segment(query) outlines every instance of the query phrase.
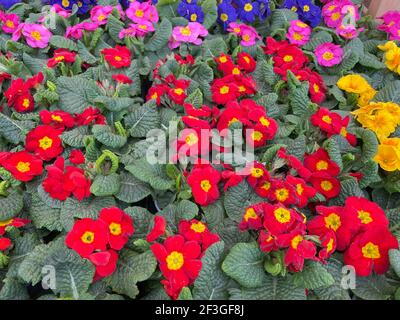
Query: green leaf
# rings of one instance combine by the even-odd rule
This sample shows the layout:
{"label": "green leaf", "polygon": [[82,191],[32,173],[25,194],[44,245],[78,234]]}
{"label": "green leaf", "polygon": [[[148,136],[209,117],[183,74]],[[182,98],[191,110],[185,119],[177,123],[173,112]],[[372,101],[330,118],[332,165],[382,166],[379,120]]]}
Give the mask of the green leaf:
{"label": "green leaf", "polygon": [[390,299],[396,288],[390,285],[384,275],[372,275],[368,277],[358,277],[356,281],[356,288],[352,290],[355,295],[362,299],[367,300],[386,300]]}
{"label": "green leaf", "polygon": [[60,220],[60,209],[50,207],[45,204],[37,194],[32,194],[32,198],[31,203],[29,209],[30,216],[34,225],[38,228],[46,228],[51,231],[55,231],[55,230],[59,231],[64,230]]}
{"label": "green leaf", "polygon": [[14,217],[18,214],[19,214],[23,207],[23,196],[15,190],[14,190],[6,197],[0,197],[0,221],[5,221],[10,219]]}
{"label": "green leaf", "polygon": [[257,195],[245,180],[237,185],[229,188],[226,192],[224,196],[224,206],[226,211],[228,215],[233,221],[237,222],[241,221],[246,208],[251,205],[263,200],[259,197]]}
{"label": "green leaf", "polygon": [[132,217],[134,222],[135,232],[133,236],[134,239],[142,239],[146,238],[147,234],[149,233],[154,216],[146,209],[141,207],[129,207],[124,210],[124,211]]}
{"label": "green leaf", "polygon": [[293,282],[292,277],[288,276],[282,278],[278,277],[274,277],[269,275],[266,278],[265,284],[261,287],[252,289],[242,288],[235,288],[229,289],[230,296],[230,300],[306,300],[305,289],[295,286]]}
{"label": "green leaf", "polygon": [[122,29],[124,28],[125,24],[117,18],[112,14],[108,16],[107,26],[108,32],[110,36],[115,42],[120,43],[121,41],[120,37],[119,39],[119,34]]}
{"label": "green leaf", "polygon": [[127,203],[135,203],[142,200],[151,194],[151,190],[148,184],[143,182],[136,178],[131,174],[127,172],[122,172],[120,175],[120,188],[119,192],[114,196],[118,199]]}
{"label": "green leaf", "polygon": [[92,132],[96,140],[98,141],[104,145],[111,148],[120,148],[124,146],[127,142],[127,137],[119,135],[113,132],[110,126],[106,125],[94,125],[92,128]]}
{"label": "green leaf", "polygon": [[73,129],[69,131],[66,131],[60,135],[60,137],[64,143],[72,147],[77,148],[81,148],[85,146],[84,141],[85,137],[90,134],[87,126],[80,126],[78,127]]}
{"label": "green leaf", "polygon": [[50,45],[51,45],[57,48],[62,48],[67,49],[71,51],[78,51],[77,44],[73,41],[64,37],[65,36],[53,35],[50,39]]}
{"label": "green leaf", "polygon": [[272,36],[276,33],[278,29],[286,29],[286,28],[292,20],[296,20],[298,17],[296,13],[288,9],[277,9],[273,11],[270,29],[271,29],[271,36]]}
{"label": "green leaf", "polygon": [[132,137],[139,138],[144,138],[150,130],[159,128],[161,120],[160,116],[154,101],[151,100],[143,105],[135,108],[125,117],[125,123],[126,127],[129,131]]}
{"label": "green leaf", "polygon": [[59,77],[57,80],[57,91],[60,96],[60,108],[65,111],[74,114],[83,112],[88,106],[92,105],[92,101],[96,98],[101,95],[101,92],[94,80],[89,80],[78,76],[72,77]]}
{"label": "green leaf", "polygon": [[247,288],[256,288],[265,284],[267,278],[263,267],[264,257],[264,253],[259,249],[259,245],[255,242],[249,243],[239,243],[232,247],[229,253],[223,262],[222,269],[228,276],[235,280],[241,285]]}
{"label": "green leaf", "polygon": [[323,267],[321,263],[312,261],[306,264],[302,272],[295,273],[293,276],[294,283],[296,286],[311,290],[317,289],[318,288],[325,287],[333,285],[335,281],[332,275]]}
{"label": "green leaf", "polygon": [[343,168],[343,164],[341,156],[340,148],[336,140],[332,139],[329,139],[325,141],[324,146],[325,150],[328,152],[330,159],[336,163],[339,167],[341,171]]}
{"label": "green leaf", "polygon": [[400,277],[400,252],[399,250],[391,249],[389,252],[390,263],[397,275],[398,276]]}
{"label": "green leaf", "polygon": [[304,50],[313,51],[320,45],[327,42],[332,42],[333,40],[332,36],[327,32],[325,31],[320,31],[312,34],[310,41],[306,44],[303,47]]}
{"label": "green leaf", "polygon": [[363,66],[375,69],[382,69],[386,68],[385,64],[379,60],[378,59],[375,55],[368,53],[364,53],[360,58],[360,59],[359,63]]}
{"label": "green leaf", "polygon": [[222,273],[221,267],[223,256],[224,246],[224,242],[218,242],[209,247],[202,258],[202,267],[200,272],[194,283],[193,296],[195,300],[222,300],[227,298],[227,285],[229,280],[223,272]]}
{"label": "green leaf", "polygon": [[202,10],[204,13],[204,20],[202,24],[203,24],[204,28],[209,29],[216,21],[218,16],[217,9],[217,5],[216,0],[204,0],[201,5]]}
{"label": "green leaf", "polygon": [[309,85],[306,81],[299,84],[292,72],[288,72],[288,83],[290,91],[289,94],[289,99],[294,115],[304,116],[310,111],[309,107],[311,102],[308,94],[309,90]]}
{"label": "green leaf", "polygon": [[186,98],[185,103],[187,103],[192,104],[194,108],[201,108],[203,104],[203,95],[202,91],[198,88]]}
{"label": "green leaf", "polygon": [[154,189],[159,190],[166,190],[171,189],[175,182],[169,178],[166,174],[164,168],[166,167],[159,165],[152,165],[147,162],[141,159],[134,161],[134,164],[126,166],[125,169],[135,176],[138,179],[142,181],[150,184]]}
{"label": "green leaf", "polygon": [[160,50],[167,45],[169,39],[172,33],[172,27],[171,22],[167,19],[162,19],[161,23],[157,25],[156,26],[156,30],[154,34],[145,45],[146,49],[150,51],[156,51]]}
{"label": "green leaf", "polygon": [[25,136],[29,131],[35,127],[35,123],[30,121],[24,121],[14,120],[2,113],[0,113],[0,135],[4,137],[8,141],[14,144],[17,144],[25,141]]}
{"label": "green leaf", "polygon": [[95,196],[110,196],[114,195],[118,193],[120,189],[120,179],[118,174],[117,173],[113,173],[105,176],[101,175],[97,175],[92,183],[90,188],[90,192]]}
{"label": "green leaf", "polygon": [[157,262],[151,251],[147,251],[143,253],[139,254],[133,251],[125,249],[126,250],[122,250],[117,263],[117,269],[111,276],[106,279],[107,284],[117,293],[126,295],[133,299],[139,293],[135,283],[147,280],[154,272],[157,266]]}
{"label": "green leaf", "polygon": [[0,300],[28,300],[29,298],[29,294],[26,285],[22,283],[19,279],[15,278],[7,278],[3,280],[3,285],[0,291]]}
{"label": "green leaf", "polygon": [[362,139],[363,143],[361,149],[362,147],[362,152],[361,161],[365,162],[370,160],[372,158],[377,154],[378,146],[378,141],[376,135],[371,131],[367,129],[360,128],[356,128],[356,133],[358,137]]}
{"label": "green leaf", "polygon": [[386,102],[390,101],[399,104],[400,102],[400,80],[396,80],[396,81],[389,82],[385,87],[380,90],[374,98],[373,101],[377,101]]}
{"label": "green leaf", "polygon": [[178,300],[193,300],[193,298],[190,288],[186,287],[183,287],[178,297]]}
{"label": "green leaf", "polygon": [[218,225],[222,223],[225,217],[225,211],[223,203],[221,200],[219,200],[207,206],[201,208],[204,213],[205,219],[207,223],[209,228],[212,230]]}
{"label": "green leaf", "polygon": [[339,195],[335,198],[330,200],[329,203],[331,205],[338,205],[336,206],[344,205],[345,201],[348,197],[354,196],[359,197],[363,197],[364,195],[356,179],[352,178],[345,178],[347,179],[341,181],[341,190]]}
{"label": "green leaf", "polygon": [[45,66],[46,66],[47,62],[46,60],[35,58],[31,56],[24,52],[23,55],[23,62],[32,73],[32,74],[36,74],[42,71]]}

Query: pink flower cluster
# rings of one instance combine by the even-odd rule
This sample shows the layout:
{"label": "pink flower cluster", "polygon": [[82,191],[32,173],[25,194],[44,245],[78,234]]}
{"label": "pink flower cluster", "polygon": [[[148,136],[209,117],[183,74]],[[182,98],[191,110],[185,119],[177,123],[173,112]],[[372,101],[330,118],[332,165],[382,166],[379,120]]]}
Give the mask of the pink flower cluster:
{"label": "pink flower cluster", "polygon": [[202,43],[202,39],[199,37],[204,37],[208,35],[207,29],[203,27],[200,23],[194,22],[189,22],[187,26],[177,26],[173,28],[172,35],[169,41],[168,45],[171,50],[180,46],[183,42],[187,43],[191,43],[196,45],[200,45]]}
{"label": "pink flower cluster", "polygon": [[126,12],[127,17],[133,22],[128,28],[122,30],[119,35],[119,38],[122,39],[127,36],[131,36],[144,37],[147,33],[156,31],[153,24],[159,21],[158,13],[156,7],[152,5],[150,1],[141,3],[136,1],[130,3],[130,5]]}
{"label": "pink flower cluster", "polygon": [[311,33],[312,33],[312,28],[305,23],[300,20],[292,20],[290,23],[290,28],[289,26],[288,32],[286,36],[290,43],[292,44],[296,44],[300,46],[304,45],[309,42]]}
{"label": "pink flower cluster", "polygon": [[332,66],[340,64],[342,60],[344,51],[343,50],[339,45],[336,45],[332,43],[327,42],[327,43],[320,44],[315,50],[315,56],[316,54],[318,64],[325,67],[332,67]]}
{"label": "pink flower cluster", "polygon": [[389,39],[392,40],[400,40],[400,11],[388,11],[381,17],[378,18],[384,21],[383,22],[379,27],[378,25],[378,29],[385,32],[389,34]]}
{"label": "pink flower cluster", "polygon": [[325,24],[331,28],[335,28],[337,34],[344,38],[348,39],[352,39],[358,36],[362,29],[357,29],[356,22],[360,19],[360,15],[356,6],[349,0],[335,0],[327,2],[322,9],[322,13],[324,20]]}
{"label": "pink flower cluster", "polygon": [[261,40],[261,38],[257,32],[256,29],[248,25],[244,24],[240,24],[233,22],[231,22],[227,31],[232,33],[242,38],[240,44],[243,46],[251,46],[255,45],[257,40]]}

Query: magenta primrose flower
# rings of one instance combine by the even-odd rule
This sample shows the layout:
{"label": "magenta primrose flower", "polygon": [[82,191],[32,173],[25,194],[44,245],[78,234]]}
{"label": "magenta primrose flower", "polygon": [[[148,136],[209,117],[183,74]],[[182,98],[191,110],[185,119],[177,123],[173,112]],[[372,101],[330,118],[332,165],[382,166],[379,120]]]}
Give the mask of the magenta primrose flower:
{"label": "magenta primrose flower", "polygon": [[62,6],[58,4],[54,4],[51,9],[52,12],[54,12],[60,16],[64,18],[67,18],[71,16],[71,12],[67,10],[65,10]]}
{"label": "magenta primrose flower", "polygon": [[261,38],[258,34],[255,28],[252,27],[245,24],[240,24],[233,22],[231,23],[230,23],[228,28],[227,31],[236,34],[236,35],[241,37],[241,42],[239,43],[243,46],[254,46],[257,40],[261,40]]}
{"label": "magenta primrose flower", "polygon": [[325,4],[322,9],[322,14],[324,21],[326,25],[332,28],[336,28],[340,26],[346,16],[351,16],[353,21],[356,22],[360,19],[360,16],[356,6],[349,0],[333,0],[335,1],[330,1]]}
{"label": "magenta primrose flower", "polygon": [[156,7],[151,4],[150,1],[141,3],[137,1],[133,1],[135,2],[131,2],[129,7],[126,11],[126,14],[129,19],[136,23],[140,24],[144,21],[142,20],[149,21],[153,23],[154,23],[158,22],[159,18],[158,13]]}
{"label": "magenta primrose flower", "polygon": [[291,44],[296,44],[300,46],[305,45],[310,40],[310,36],[312,32],[312,30],[310,26],[300,20],[293,20],[290,22],[290,26],[286,35],[286,36]]}
{"label": "magenta primrose flower", "polygon": [[103,25],[107,23],[108,16],[112,13],[113,9],[113,7],[111,6],[102,6],[98,5],[94,7],[91,10],[90,14],[91,20],[99,25]]}
{"label": "magenta primrose flower", "polygon": [[378,18],[379,19],[383,20],[383,23],[377,27],[380,30],[385,32],[389,34],[389,39],[392,40],[400,40],[400,11],[387,11],[383,16]]}
{"label": "magenta primrose flower", "polygon": [[208,32],[206,28],[204,28],[202,24],[195,22],[189,22],[186,27],[182,26],[177,26],[173,28],[172,35],[169,41],[168,45],[170,49],[178,48],[182,42],[191,43],[199,46],[202,42],[202,38],[201,40],[200,37],[204,37],[208,35]]}
{"label": "magenta primrose flower", "polygon": [[2,28],[2,30],[6,33],[10,34],[14,33],[17,29],[17,28],[20,23],[20,19],[18,15],[12,13],[10,14],[2,14],[0,18],[2,23],[3,23]]}
{"label": "magenta primrose flower", "polygon": [[27,42],[27,44],[33,48],[43,48],[47,47],[52,34],[49,30],[42,25],[38,24],[24,24],[22,31],[22,33],[24,36]]}
{"label": "magenta primrose flower", "polygon": [[121,30],[119,34],[119,38],[122,39],[126,37],[127,36],[133,37],[135,36],[140,37],[144,37],[147,33],[156,31],[153,25],[150,21],[143,20],[141,23],[135,24],[131,24],[129,28]]}
{"label": "magenta primrose flower", "polygon": [[66,33],[65,37],[68,38],[81,39],[83,35],[83,31],[93,31],[97,29],[99,25],[97,23],[93,22],[87,22],[87,21],[78,24],[74,26],[67,27]]}
{"label": "magenta primrose flower", "polygon": [[317,58],[318,64],[325,67],[332,67],[332,66],[340,64],[342,60],[344,51],[343,50],[339,45],[336,45],[332,43],[327,42],[320,45],[315,49],[315,54]]}

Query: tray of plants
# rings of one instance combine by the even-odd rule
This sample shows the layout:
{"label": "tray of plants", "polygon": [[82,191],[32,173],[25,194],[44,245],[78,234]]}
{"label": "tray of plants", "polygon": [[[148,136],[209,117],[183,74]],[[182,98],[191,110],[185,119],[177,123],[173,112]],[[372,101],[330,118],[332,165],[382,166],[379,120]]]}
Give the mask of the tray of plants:
{"label": "tray of plants", "polygon": [[152,1],[83,0],[0,1],[0,299],[5,300],[252,300],[400,300],[400,46],[400,12],[393,9],[372,18],[367,4],[359,0],[158,0]]}

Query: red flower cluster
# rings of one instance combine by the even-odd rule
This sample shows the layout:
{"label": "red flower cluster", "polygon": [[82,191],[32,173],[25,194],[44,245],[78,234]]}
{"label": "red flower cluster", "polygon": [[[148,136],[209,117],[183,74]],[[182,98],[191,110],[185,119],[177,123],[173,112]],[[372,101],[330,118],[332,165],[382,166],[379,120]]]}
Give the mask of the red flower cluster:
{"label": "red flower cluster", "polygon": [[43,162],[40,158],[25,151],[21,151],[17,152],[7,152],[1,153],[0,160],[0,165],[2,166],[12,174],[15,179],[25,182],[30,181],[35,177],[41,175],[43,171]]}
{"label": "red flower cluster", "polygon": [[384,274],[389,268],[388,250],[398,248],[398,244],[397,240],[390,232],[388,228],[389,222],[383,210],[375,203],[364,198],[352,196],[346,199],[345,205],[342,207],[335,206],[331,207],[317,206],[316,210],[319,215],[308,223],[308,229],[310,233],[319,236],[321,240],[325,238],[326,248],[325,252],[320,253],[320,258],[325,258],[329,257],[336,247],[338,251],[345,251],[344,256],[344,260],[345,264],[354,266],[358,276],[368,276],[374,271],[378,274]]}
{"label": "red flower cluster", "polygon": [[242,222],[240,224],[241,231],[251,229],[259,232],[258,242],[262,251],[269,252],[284,249],[285,253],[284,262],[288,269],[294,272],[302,271],[305,260],[319,260],[316,256],[317,252],[316,245],[308,239],[306,229],[306,220],[304,216],[296,210],[288,208],[281,204],[274,205],[267,203],[258,203],[247,208],[244,213]]}
{"label": "red flower cluster", "polygon": [[151,245],[151,249],[159,264],[162,273],[166,279],[161,281],[168,295],[173,299],[177,299],[182,289],[183,288],[192,284],[197,277],[202,267],[201,258],[209,246],[221,240],[218,235],[210,232],[206,224],[200,221],[194,219],[190,221],[180,221],[178,228],[180,234],[168,237],[163,244],[157,243]]}
{"label": "red flower cluster", "polygon": [[220,193],[218,188],[218,184],[221,178],[220,172],[212,167],[213,166],[206,164],[208,165],[196,165],[190,173],[187,178],[187,182],[191,188],[194,199],[196,203],[203,206],[207,206],[219,199]]}
{"label": "red flower cluster", "polygon": [[211,86],[212,100],[217,104],[225,105],[230,101],[235,101],[240,97],[257,93],[256,92],[256,84],[254,80],[248,73],[253,72],[256,66],[256,61],[248,54],[242,53],[238,55],[237,61],[237,65],[234,63],[231,56],[224,54],[222,54],[214,60],[217,64],[217,69],[222,73],[222,77],[214,80]]}
{"label": "red flower cluster", "polygon": [[65,166],[65,162],[63,157],[58,157],[54,163],[46,168],[48,174],[47,175],[42,184],[43,188],[52,198],[64,201],[72,194],[80,201],[90,196],[90,180],[86,177],[83,169],[73,166]]}
{"label": "red flower cluster", "polygon": [[276,41],[271,37],[266,38],[266,46],[263,48],[265,53],[269,55],[273,55],[274,67],[274,72],[280,75],[283,80],[287,81],[287,71],[289,70],[294,73],[297,78],[301,81],[308,81],[310,85],[309,92],[311,99],[314,103],[320,103],[325,101],[327,89],[321,76],[316,72],[307,67],[309,60],[298,46],[294,44],[291,44],[287,41]]}
{"label": "red flower cluster", "polygon": [[16,79],[11,81],[10,87],[6,90],[4,94],[8,102],[8,106],[14,108],[18,112],[30,112],[34,110],[34,100],[30,90],[34,88],[43,82],[44,78],[42,73],[38,73],[38,74],[32,77],[25,81],[21,78]]}
{"label": "red flower cluster", "polygon": [[56,129],[51,126],[47,125],[40,125],[28,133],[26,137],[26,142],[25,146],[26,150],[32,152],[43,160],[48,161],[56,157],[63,152],[62,142],[59,136],[63,131]]}
{"label": "red flower cluster", "polygon": [[106,48],[101,51],[101,52],[104,56],[104,58],[109,64],[115,68],[120,68],[129,67],[131,64],[131,53],[129,49],[127,47],[118,45],[114,48]]}
{"label": "red flower cluster", "polygon": [[56,67],[58,64],[63,63],[70,64],[75,62],[76,54],[75,52],[72,52],[66,49],[61,48],[54,51],[53,58],[49,59],[47,63],[47,67],[52,68]]}
{"label": "red flower cluster", "polygon": [[[160,77],[158,78],[162,83],[154,84],[149,90],[146,99],[147,101],[151,100],[155,100],[157,105],[161,105],[161,98],[164,96],[168,97],[171,100],[178,105],[183,105],[185,100],[187,96],[186,90],[190,84],[190,80],[182,79],[177,79],[172,73],[164,79]],[[168,101],[164,101],[167,105],[168,105]]]}
{"label": "red flower cluster", "polygon": [[109,276],[115,271],[118,258],[118,251],[123,248],[135,231],[132,218],[119,208],[105,208],[100,211],[99,218],[95,220],[87,218],[76,221],[72,229],[68,234],[65,240],[66,245],[70,248],[74,250],[83,258],[89,259],[93,263],[96,268],[96,273],[93,281]]}
{"label": "red flower cluster", "polygon": [[14,218],[4,221],[0,221],[0,251],[4,251],[8,249],[12,246],[12,241],[8,238],[4,237],[8,227],[13,227],[18,228],[22,227],[31,222],[30,220],[18,218]]}
{"label": "red flower cluster", "polygon": [[330,137],[333,135],[340,135],[344,137],[348,141],[350,145],[355,146],[357,145],[357,139],[355,135],[348,132],[347,128],[349,124],[350,118],[349,116],[342,118],[339,114],[330,111],[326,108],[320,107],[317,112],[313,114],[310,118],[311,122],[314,126],[318,127]]}

